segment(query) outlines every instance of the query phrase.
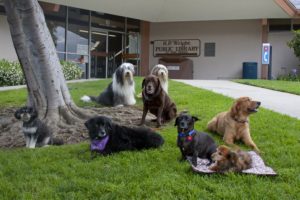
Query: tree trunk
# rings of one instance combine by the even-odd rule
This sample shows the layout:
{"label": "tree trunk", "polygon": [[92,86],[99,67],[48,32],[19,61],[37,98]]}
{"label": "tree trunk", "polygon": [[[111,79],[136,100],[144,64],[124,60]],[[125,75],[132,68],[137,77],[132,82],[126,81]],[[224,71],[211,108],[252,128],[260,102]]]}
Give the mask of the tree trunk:
{"label": "tree trunk", "polygon": [[28,98],[27,105],[35,107],[39,114],[39,117],[53,128],[54,133],[58,132],[60,127],[66,127],[73,124],[82,125],[83,120],[90,116],[90,113],[84,112],[74,104],[68,89],[56,51],[55,47],[46,23],[43,12],[37,0],[5,0],[4,3],[13,43],[24,74],[26,79],[28,92]]}

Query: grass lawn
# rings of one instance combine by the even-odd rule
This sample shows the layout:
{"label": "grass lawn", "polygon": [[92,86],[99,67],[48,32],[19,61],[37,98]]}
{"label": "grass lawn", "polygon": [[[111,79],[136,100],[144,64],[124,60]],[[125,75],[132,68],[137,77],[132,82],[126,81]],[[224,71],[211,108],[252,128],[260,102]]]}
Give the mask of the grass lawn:
{"label": "grass lawn", "polygon": [[256,86],[269,89],[285,92],[294,94],[299,95],[300,95],[300,82],[292,81],[271,80],[262,80],[256,79],[258,80],[248,79],[241,79],[237,80],[234,80],[232,81],[244,84]]}
{"label": "grass lawn", "polygon": [[[252,175],[236,174],[231,173],[224,175],[200,175],[192,172],[187,162],[179,162],[180,154],[179,150],[176,146],[176,140],[177,134],[173,122],[163,127],[160,132],[165,139],[165,145],[159,149],[136,152],[124,152],[106,157],[99,157],[91,161],[84,161],[77,156],[79,152],[88,148],[88,142],[79,144],[35,149],[28,149],[22,148],[10,150],[0,150],[0,199],[131,199],[257,199],[300,199],[300,133],[300,121],[265,109],[261,109],[258,113],[251,117],[251,128],[252,138],[263,152],[262,156],[267,165],[272,167],[280,175],[276,177],[260,177]],[[227,97],[180,83],[172,81],[169,84],[171,97],[177,104],[179,111],[186,109],[202,119],[196,123],[196,130],[206,130],[206,124],[216,113],[229,109],[233,100]],[[110,80],[69,84],[70,90],[76,103],[81,106],[91,105],[80,102],[79,98],[84,94],[96,94],[107,85]],[[12,106],[19,106],[25,103],[26,97],[25,90],[0,92],[0,103],[1,107]],[[141,78],[136,78],[136,88],[138,94],[141,90]],[[219,136],[212,134],[218,144],[224,144]],[[136,106],[142,107],[140,98]],[[89,153],[80,156],[88,158]],[[241,144],[242,149],[248,149]]]}

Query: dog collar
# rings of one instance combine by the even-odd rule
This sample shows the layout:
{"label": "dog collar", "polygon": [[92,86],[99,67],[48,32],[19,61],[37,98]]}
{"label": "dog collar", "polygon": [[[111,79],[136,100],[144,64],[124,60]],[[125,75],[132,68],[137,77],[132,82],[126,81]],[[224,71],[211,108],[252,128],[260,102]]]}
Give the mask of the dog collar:
{"label": "dog collar", "polygon": [[178,137],[186,137],[190,138],[196,131],[194,129],[192,130],[187,133],[178,133]]}
{"label": "dog collar", "polygon": [[105,148],[108,142],[109,138],[109,136],[107,136],[102,139],[101,140],[95,139],[91,141],[90,148],[91,151],[95,151],[102,152]]}
{"label": "dog collar", "polygon": [[248,120],[241,120],[234,118],[233,118],[236,122],[241,123],[248,123]]}

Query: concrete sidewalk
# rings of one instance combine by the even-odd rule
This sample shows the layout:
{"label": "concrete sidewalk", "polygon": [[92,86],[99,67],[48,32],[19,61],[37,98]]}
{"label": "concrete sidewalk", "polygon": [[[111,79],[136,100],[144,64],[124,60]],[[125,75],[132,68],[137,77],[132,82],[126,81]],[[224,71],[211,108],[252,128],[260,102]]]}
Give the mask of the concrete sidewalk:
{"label": "concrete sidewalk", "polygon": [[243,96],[248,96],[255,100],[262,101],[262,107],[272,110],[279,113],[288,115],[295,118],[300,119],[300,96],[296,95],[267,89],[251,86],[246,85],[224,80],[175,80],[180,82],[197,87],[205,89],[228,96],[233,98],[237,98]]}
{"label": "concrete sidewalk", "polygon": [[[18,85],[16,86],[8,86],[0,87],[0,91],[16,90],[17,89],[25,88],[28,86],[26,85]],[[73,80],[67,81],[67,83],[71,83],[84,82],[91,81],[102,80],[97,78],[93,78],[91,79],[83,79]]]}

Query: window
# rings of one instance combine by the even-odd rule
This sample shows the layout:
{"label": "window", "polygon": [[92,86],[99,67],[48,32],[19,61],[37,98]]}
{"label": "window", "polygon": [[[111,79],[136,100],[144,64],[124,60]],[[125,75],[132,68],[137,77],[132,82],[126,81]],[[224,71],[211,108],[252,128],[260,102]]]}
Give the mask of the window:
{"label": "window", "polygon": [[204,46],[204,56],[207,57],[215,57],[215,43],[209,42],[210,43],[205,43]]}
{"label": "window", "polygon": [[269,31],[272,32],[286,31],[290,31],[291,29],[291,19],[269,19]]}
{"label": "window", "polygon": [[41,8],[42,6],[44,12],[47,25],[51,35],[58,54],[60,60],[64,60],[65,58],[65,50],[66,52],[65,46],[65,42],[66,22],[66,7],[61,5],[47,3],[41,2]]}

